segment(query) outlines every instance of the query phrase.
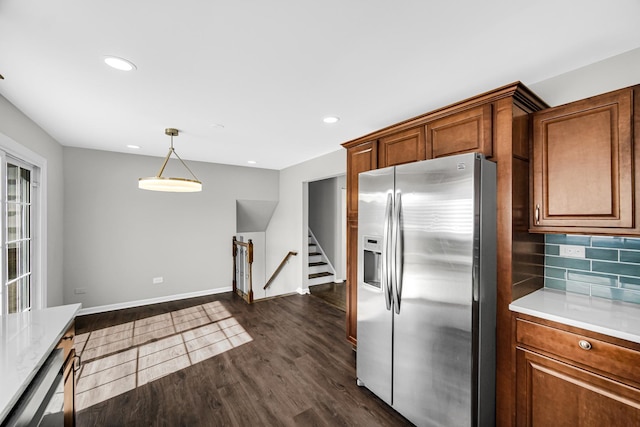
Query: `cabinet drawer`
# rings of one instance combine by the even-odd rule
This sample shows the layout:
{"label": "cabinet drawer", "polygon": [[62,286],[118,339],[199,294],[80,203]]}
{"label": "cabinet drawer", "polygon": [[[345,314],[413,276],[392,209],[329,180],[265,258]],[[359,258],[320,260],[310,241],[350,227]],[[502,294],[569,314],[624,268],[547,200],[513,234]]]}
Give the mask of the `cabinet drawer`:
{"label": "cabinet drawer", "polygon": [[[527,347],[555,358],[577,364],[605,374],[610,374],[621,379],[627,379],[640,385],[640,369],[636,368],[640,365],[640,352],[634,350],[609,343],[590,337],[538,324],[521,319],[517,319],[516,328],[516,335],[518,345]],[[581,342],[586,348],[581,347]]]}

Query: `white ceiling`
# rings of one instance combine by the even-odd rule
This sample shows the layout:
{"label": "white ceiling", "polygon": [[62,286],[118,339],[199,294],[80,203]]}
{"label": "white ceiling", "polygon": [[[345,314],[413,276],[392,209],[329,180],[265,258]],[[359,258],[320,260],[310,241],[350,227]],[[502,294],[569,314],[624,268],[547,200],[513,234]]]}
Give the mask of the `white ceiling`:
{"label": "white ceiling", "polygon": [[[182,132],[174,141],[177,152],[185,159],[247,166],[247,160],[256,160],[256,167],[280,169],[338,149],[341,143],[415,115],[518,80],[529,85],[583,66],[640,47],[640,0],[487,0],[384,0],[235,0],[0,0],[0,75],[0,93],[65,146],[133,153],[126,144],[142,146],[134,153],[164,157],[170,142],[163,129],[174,126]],[[111,69],[102,62],[104,54],[126,58],[136,64],[137,70],[129,73]],[[321,122],[325,115],[338,115],[342,120],[333,126]]]}

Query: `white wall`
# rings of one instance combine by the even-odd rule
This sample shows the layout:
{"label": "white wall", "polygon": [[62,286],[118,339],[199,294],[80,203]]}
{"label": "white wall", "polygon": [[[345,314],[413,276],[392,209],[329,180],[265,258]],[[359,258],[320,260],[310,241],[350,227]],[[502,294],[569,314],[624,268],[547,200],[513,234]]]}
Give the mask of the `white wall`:
{"label": "white wall", "polygon": [[[66,303],[82,302],[84,308],[143,300],[231,287],[233,268],[231,251],[232,237],[236,232],[236,199],[278,200],[278,171],[198,162],[187,162],[195,174],[203,183],[203,191],[199,193],[164,193],[137,189],[138,178],[155,175],[162,162],[161,158],[64,147],[65,174],[64,179],[65,222],[64,299]],[[179,168],[176,159],[171,159],[167,176],[185,176],[186,172]],[[164,277],[164,284],[152,284],[153,277]],[[86,294],[75,294],[74,289],[84,289]]]}
{"label": "white wall", "polygon": [[15,107],[5,97],[0,96],[0,132],[14,142],[42,157],[46,161],[47,173],[46,179],[47,184],[46,189],[47,210],[45,219],[47,236],[46,259],[46,272],[44,276],[47,298],[47,306],[54,306],[63,304],[63,201],[63,147],[34,122]]}
{"label": "white wall", "polygon": [[297,251],[298,255],[291,258],[289,262],[267,291],[267,296],[283,294],[306,290],[306,283],[305,276],[308,270],[308,258],[306,248],[307,242],[308,214],[307,210],[308,196],[308,182],[330,177],[346,174],[346,150],[340,148],[333,152],[317,158],[287,168],[280,171],[280,200],[267,231],[267,279],[271,276],[285,255],[290,251]]}

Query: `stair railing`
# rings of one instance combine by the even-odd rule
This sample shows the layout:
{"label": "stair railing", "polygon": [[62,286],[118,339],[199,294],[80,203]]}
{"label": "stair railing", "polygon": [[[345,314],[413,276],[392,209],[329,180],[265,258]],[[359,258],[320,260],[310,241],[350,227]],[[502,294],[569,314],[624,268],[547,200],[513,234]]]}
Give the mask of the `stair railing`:
{"label": "stair railing", "polygon": [[296,256],[297,252],[293,251],[289,251],[287,255],[286,254],[282,261],[278,267],[271,276],[263,288],[263,290],[265,290],[270,286],[273,281],[283,268],[286,263],[291,256]]}
{"label": "stair railing", "polygon": [[[253,294],[252,285],[253,277],[252,273],[253,255],[253,243],[250,238],[247,243],[238,241],[234,235],[233,237],[233,252],[232,250],[233,258],[233,292],[243,298],[247,303],[251,304],[253,301]],[[248,292],[238,288],[237,283],[237,260],[239,247],[244,247],[247,251],[247,256],[246,254],[249,272],[249,281]]]}

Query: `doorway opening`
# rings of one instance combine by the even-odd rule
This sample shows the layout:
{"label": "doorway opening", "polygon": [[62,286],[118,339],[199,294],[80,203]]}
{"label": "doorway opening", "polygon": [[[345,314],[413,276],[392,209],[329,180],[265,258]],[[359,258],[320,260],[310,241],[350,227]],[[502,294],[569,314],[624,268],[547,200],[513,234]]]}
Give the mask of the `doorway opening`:
{"label": "doorway opening", "polygon": [[346,310],[346,179],[344,175],[308,182],[306,214],[308,233],[306,246],[307,252],[306,271],[307,285],[311,295],[320,298],[344,311]]}

